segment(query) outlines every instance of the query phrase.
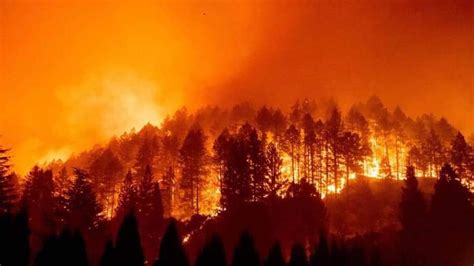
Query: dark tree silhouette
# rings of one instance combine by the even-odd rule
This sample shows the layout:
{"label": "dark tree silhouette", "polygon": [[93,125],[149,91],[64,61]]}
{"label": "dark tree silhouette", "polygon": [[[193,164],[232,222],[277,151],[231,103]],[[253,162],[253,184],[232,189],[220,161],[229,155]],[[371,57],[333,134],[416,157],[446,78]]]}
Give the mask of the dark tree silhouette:
{"label": "dark tree silhouette", "polygon": [[101,266],[111,266],[118,265],[117,259],[117,255],[116,255],[112,240],[108,240],[104,249],[104,251],[100,259],[99,264]]}
{"label": "dark tree silhouette", "polygon": [[274,143],[270,143],[267,147],[266,154],[266,165],[267,169],[266,172],[267,176],[266,181],[266,185],[265,189],[270,199],[276,199],[278,195],[281,191],[286,183],[286,181],[282,175],[282,170],[281,170],[283,162],[279,152]]}
{"label": "dark tree silhouette", "polygon": [[160,246],[159,258],[155,261],[155,266],[189,266],[189,262],[187,256],[177,229],[176,221],[172,220],[169,225],[162,239]]}
{"label": "dark tree silhouette", "polygon": [[418,187],[418,183],[413,166],[408,166],[406,174],[405,184],[402,189],[401,200],[399,210],[400,208],[400,222],[402,226],[401,237],[402,260],[408,265],[416,265],[422,262],[422,256],[423,238],[426,236],[424,230],[427,222],[426,217],[426,203],[423,195]]}
{"label": "dark tree silhouette", "polygon": [[221,239],[218,235],[214,235],[208,243],[206,243],[196,260],[195,266],[226,266],[227,262],[223,243]]}
{"label": "dark tree silhouette", "polygon": [[474,174],[474,173],[467,173],[471,169],[470,165],[473,164],[474,158],[472,154],[473,150],[471,146],[467,144],[463,135],[459,131],[454,140],[452,141],[450,153],[450,160],[456,172],[461,178],[465,178],[469,181],[469,176]]}
{"label": "dark tree silhouette", "polygon": [[288,263],[288,266],[307,266],[308,264],[307,258],[306,256],[306,252],[304,248],[301,244],[294,244],[292,247],[291,252],[290,259]]}
{"label": "dark tree silhouette", "polygon": [[268,255],[264,263],[264,266],[284,266],[286,265],[285,260],[282,253],[281,247],[279,242],[275,242],[271,249],[270,250]]}
{"label": "dark tree silhouette", "polygon": [[249,154],[248,155],[249,167],[249,171],[251,183],[251,193],[253,201],[261,201],[266,196],[265,181],[266,173],[267,167],[266,169],[265,146],[264,141],[259,138],[257,131],[253,129],[250,134],[249,138],[248,147]]}
{"label": "dark tree silhouette", "polygon": [[203,176],[206,172],[207,158],[207,152],[205,144],[206,138],[200,126],[196,126],[190,130],[186,137],[180,150],[180,159],[182,171],[182,175],[180,187],[185,191],[183,201],[191,204],[190,209],[190,213],[199,214],[200,209],[201,189],[202,191],[204,181]]}
{"label": "dark tree silhouette", "polygon": [[300,158],[299,158],[301,139],[300,132],[296,127],[296,126],[292,124],[286,131],[285,134],[285,144],[284,146],[286,151],[290,157],[291,159],[291,170],[292,182],[297,182],[296,177],[299,176],[299,162]]}
{"label": "dark tree silhouette", "polygon": [[53,195],[54,189],[53,175],[51,170],[43,170],[36,166],[28,174],[24,187],[22,198],[23,203],[28,208],[29,222],[30,227],[34,235],[40,238],[45,237],[55,232],[56,222],[56,217],[54,217],[56,203]]}
{"label": "dark tree silhouette", "polygon": [[6,153],[10,150],[5,149],[0,146],[0,215],[2,214],[9,213],[13,210],[17,197],[15,184],[13,178],[13,174],[9,173],[10,167],[10,156]]}
{"label": "dark tree silhouette", "polygon": [[115,198],[117,190],[116,186],[120,177],[123,173],[123,167],[120,161],[114,153],[110,149],[106,149],[98,158],[93,161],[89,168],[89,173],[93,180],[92,184],[94,189],[97,193],[98,201],[101,202],[107,212],[108,216],[112,217],[116,208],[115,204],[116,200]]}
{"label": "dark tree silhouette", "polygon": [[121,222],[124,218],[132,209],[136,209],[136,205],[138,197],[137,193],[137,189],[133,182],[133,177],[131,171],[129,170],[126,175],[124,179],[120,190],[118,204],[116,214],[114,218],[118,221]]}
{"label": "dark tree silhouette", "polygon": [[173,209],[173,205],[174,203],[173,198],[175,187],[176,179],[175,175],[174,170],[172,167],[168,167],[165,173],[162,178],[162,182],[161,183],[163,184],[162,191],[162,199],[163,203],[164,215],[166,217],[171,217]]}
{"label": "dark tree silhouette", "polygon": [[474,249],[474,220],[473,207],[470,201],[472,198],[472,193],[465,187],[461,184],[460,179],[453,169],[449,164],[445,164],[441,169],[440,176],[435,185],[435,189],[432,200],[429,216],[432,226],[431,236],[433,239],[429,240],[432,246],[429,264],[434,265],[462,265],[468,262],[462,260],[474,260],[472,252]]}
{"label": "dark tree silhouette", "polygon": [[151,167],[146,167],[144,175],[138,187],[137,209],[137,214],[140,226],[139,227],[141,236],[144,241],[144,249],[146,257],[149,258],[156,254],[159,243],[159,237],[163,223],[163,208],[160,188],[158,183],[153,181],[153,175],[151,171]]}
{"label": "dark tree silhouette", "polygon": [[92,187],[87,172],[77,168],[73,171],[76,178],[73,185],[68,193],[68,200],[67,207],[69,211],[68,220],[68,225],[72,228],[83,230],[83,232],[89,231],[97,228],[98,224],[101,219],[101,213],[102,209],[96,199],[96,195]]}
{"label": "dark tree silhouette", "polygon": [[254,241],[251,235],[247,231],[242,234],[240,239],[237,245],[234,250],[231,266],[260,266],[260,259],[257,251],[254,244]]}
{"label": "dark tree silhouette", "polygon": [[125,216],[123,221],[119,229],[116,240],[115,249],[114,254],[115,252],[116,261],[122,265],[137,266],[144,265],[144,256],[143,251],[141,245],[140,235],[138,229],[138,224],[137,220],[133,211]]}
{"label": "dark tree silhouette", "polygon": [[327,240],[325,232],[321,232],[319,238],[319,242],[314,251],[311,255],[310,260],[310,265],[313,266],[329,266],[330,264],[330,257],[328,241]]}
{"label": "dark tree silhouette", "polygon": [[84,241],[79,231],[75,231],[72,233],[68,230],[63,230],[59,236],[50,236],[45,242],[43,247],[35,258],[34,265],[37,266],[60,266],[64,265],[79,266],[89,266],[87,258]]}

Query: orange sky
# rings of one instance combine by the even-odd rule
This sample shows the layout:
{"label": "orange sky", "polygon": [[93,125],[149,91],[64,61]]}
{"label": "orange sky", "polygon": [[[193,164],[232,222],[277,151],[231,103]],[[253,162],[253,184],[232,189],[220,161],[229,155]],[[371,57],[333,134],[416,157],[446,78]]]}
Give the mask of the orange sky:
{"label": "orange sky", "polygon": [[156,123],[167,113],[184,104],[194,107],[204,104],[228,104],[243,100],[262,103],[287,105],[299,97],[335,97],[342,105],[362,100],[376,92],[391,108],[398,103],[411,115],[427,112],[444,115],[456,126],[469,133],[474,130],[473,41],[473,5],[471,0],[439,1],[416,0],[304,1],[166,1],[128,2],[108,1],[5,1],[0,4],[0,143],[13,149],[15,169],[23,173],[36,162],[86,148],[133,127],[138,127],[149,121]]}

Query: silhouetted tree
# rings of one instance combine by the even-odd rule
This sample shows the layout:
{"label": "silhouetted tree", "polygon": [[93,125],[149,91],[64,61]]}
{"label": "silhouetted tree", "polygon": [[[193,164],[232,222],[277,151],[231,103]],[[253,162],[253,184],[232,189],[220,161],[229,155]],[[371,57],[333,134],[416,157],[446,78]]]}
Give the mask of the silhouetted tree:
{"label": "silhouetted tree", "polygon": [[266,165],[267,169],[266,171],[267,175],[266,182],[266,190],[270,199],[275,199],[286,183],[282,175],[281,169],[283,162],[279,153],[274,143],[270,143],[267,147],[266,154],[266,161],[267,159]]}
{"label": "silhouetted tree", "polygon": [[51,170],[44,170],[36,166],[35,166],[28,175],[25,183],[22,198],[23,204],[25,204],[28,210],[30,229],[31,227],[33,234],[39,237],[45,237],[55,232],[56,222],[56,217],[54,217],[56,203],[53,195],[54,189],[53,175]]}
{"label": "silhouetted tree", "polygon": [[162,182],[161,183],[163,184],[162,191],[163,205],[164,213],[164,217],[171,217],[173,209],[173,202],[174,204],[173,198],[176,180],[174,170],[171,166],[166,171],[162,178]]}
{"label": "silhouetted tree", "polygon": [[472,147],[467,144],[463,135],[459,131],[455,138],[451,144],[450,156],[450,160],[453,165],[456,172],[461,178],[466,177],[472,173],[467,173],[470,169],[470,165],[474,159],[471,154],[472,154]]}
{"label": "silhouetted tree", "polygon": [[183,201],[191,204],[191,212],[199,215],[200,207],[200,196],[204,181],[202,176],[206,173],[207,153],[205,144],[206,138],[202,129],[198,126],[197,126],[189,131],[180,150],[180,159],[182,171],[181,186],[185,193],[184,196]]}
{"label": "silhouetted tree", "polygon": [[287,152],[291,159],[291,170],[292,182],[296,182],[296,177],[299,176],[299,156],[300,142],[301,144],[300,137],[301,139],[300,133],[296,126],[292,124],[287,130],[285,133],[285,144],[284,146]]}
{"label": "silhouetted tree", "polygon": [[327,166],[326,174],[329,181],[329,169],[332,169],[332,176],[334,183],[335,191],[338,191],[339,185],[339,177],[340,167],[342,159],[342,154],[343,143],[342,139],[343,125],[340,112],[336,109],[334,109],[331,114],[330,118],[326,122],[326,127],[325,136],[328,147],[326,158],[326,168]]}
{"label": "silhouetted tree", "polygon": [[153,181],[153,175],[151,171],[151,167],[146,167],[144,174],[138,188],[137,211],[137,215],[139,222],[139,230],[144,243],[144,250],[147,258],[153,254],[156,254],[156,247],[158,247],[159,241],[159,236],[163,222],[163,208],[160,188],[158,183]]}
{"label": "silhouetted tree", "polygon": [[232,261],[231,266],[260,266],[260,259],[257,251],[254,245],[254,241],[252,237],[248,232],[244,232],[241,237],[236,247],[235,247]]}
{"label": "silhouetted tree", "polygon": [[325,233],[321,231],[319,238],[319,242],[313,253],[311,254],[310,261],[310,265],[313,266],[329,266],[330,264],[330,258],[329,247],[327,239]]}
{"label": "silhouetted tree", "polygon": [[43,247],[39,252],[34,262],[34,266],[60,266],[64,265],[79,266],[87,266],[88,264],[84,241],[79,231],[75,231],[72,233],[68,230],[63,230],[59,236],[52,236],[47,239]]}
{"label": "silhouetted tree", "polygon": [[118,181],[121,176],[123,171],[123,167],[120,161],[114,153],[110,149],[106,149],[98,158],[93,161],[89,168],[90,177],[94,179],[92,184],[97,194],[98,199],[102,204],[107,213],[107,216],[111,217],[114,215],[116,200],[117,185]]}
{"label": "silhouetted tree", "polygon": [[174,220],[170,222],[161,242],[160,247],[159,257],[155,263],[155,266],[188,266],[189,262],[180,237],[177,229],[176,222]]}
{"label": "silhouetted tree", "polygon": [[220,237],[215,234],[208,243],[206,243],[196,260],[195,266],[226,266],[227,264],[224,246],[222,241]]}
{"label": "silhouetted tree", "polygon": [[466,187],[462,185],[458,176],[449,164],[445,164],[441,169],[440,176],[435,185],[435,190],[432,199],[429,217],[432,225],[432,236],[434,239],[430,240],[433,250],[430,252],[432,260],[428,262],[432,265],[461,265],[466,263],[468,259],[472,261],[474,258],[471,251],[474,249],[474,220],[473,207],[470,201],[473,195]]}
{"label": "silhouetted tree", "polygon": [[116,240],[115,249],[114,253],[118,263],[122,265],[137,266],[144,265],[144,256],[143,251],[141,245],[140,235],[138,229],[138,223],[134,213],[131,211],[125,217],[119,229]]}
{"label": "silhouetted tree", "polygon": [[125,215],[137,207],[138,193],[136,186],[133,183],[133,177],[131,171],[129,170],[126,175],[124,179],[120,190],[118,203],[116,212],[115,219],[120,222],[124,219]]}
{"label": "silhouetted tree", "polygon": [[108,240],[106,243],[106,245],[103,253],[100,259],[99,264],[101,266],[111,266],[118,265],[116,252],[115,251],[112,240]]}
{"label": "silhouetted tree", "polygon": [[9,173],[10,167],[10,156],[6,153],[10,150],[5,149],[0,146],[0,215],[2,214],[9,213],[13,210],[17,197],[15,184],[13,178],[13,174]]}
{"label": "silhouetted tree", "polygon": [[401,239],[402,259],[406,265],[416,265],[421,262],[422,258],[423,238],[426,237],[424,230],[426,226],[426,205],[424,197],[418,186],[418,182],[415,174],[414,167],[411,166],[407,167],[405,184],[402,190],[400,206],[400,213],[399,215],[401,226],[402,224]]}
{"label": "silhouetted tree", "polygon": [[441,142],[439,138],[433,129],[431,129],[429,134],[422,146],[422,152],[426,158],[428,163],[428,171],[430,176],[436,175],[438,172],[444,160],[445,162],[444,154],[444,150]]}
{"label": "silhouetted tree", "polygon": [[83,170],[78,168],[74,169],[75,181],[68,193],[68,201],[67,206],[69,211],[68,220],[68,225],[72,228],[77,228],[86,232],[94,229],[98,227],[98,224],[101,219],[101,215],[102,209],[96,199],[96,195],[91,185],[88,173]]}
{"label": "silhouetted tree", "polygon": [[264,135],[270,130],[272,122],[272,110],[269,109],[265,106],[264,106],[258,110],[257,113],[256,118],[255,118],[258,128],[262,131]]}
{"label": "silhouetted tree", "polygon": [[253,201],[261,201],[266,196],[265,181],[266,173],[267,167],[266,169],[265,146],[264,141],[260,139],[255,129],[253,129],[250,134],[248,142],[248,151],[249,171],[251,183],[251,195]]}
{"label": "silhouetted tree", "polygon": [[268,255],[264,263],[264,266],[284,266],[286,265],[279,242],[274,243],[274,244],[270,250]]}
{"label": "silhouetted tree", "polygon": [[307,258],[306,256],[306,252],[304,248],[301,244],[296,244],[292,246],[291,252],[290,259],[288,263],[289,266],[307,266],[308,264]]}

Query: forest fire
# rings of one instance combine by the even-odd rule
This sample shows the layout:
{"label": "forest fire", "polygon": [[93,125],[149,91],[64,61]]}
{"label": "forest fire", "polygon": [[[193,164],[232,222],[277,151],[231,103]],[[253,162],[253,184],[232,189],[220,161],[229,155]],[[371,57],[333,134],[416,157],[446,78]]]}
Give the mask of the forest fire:
{"label": "forest fire", "polygon": [[429,1],[333,1],[327,0],[267,1],[58,1],[8,0],[0,3],[0,266],[432,266],[472,266],[474,262],[474,174],[473,6],[473,0]]}

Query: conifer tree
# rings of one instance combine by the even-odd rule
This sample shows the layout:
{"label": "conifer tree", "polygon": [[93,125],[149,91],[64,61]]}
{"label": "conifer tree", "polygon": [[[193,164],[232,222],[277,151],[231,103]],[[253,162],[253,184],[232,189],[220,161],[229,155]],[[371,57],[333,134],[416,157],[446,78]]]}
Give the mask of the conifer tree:
{"label": "conifer tree", "polygon": [[182,244],[182,241],[177,229],[176,221],[172,220],[170,223],[162,239],[160,246],[159,258],[156,261],[154,265],[157,266],[189,266],[189,262],[184,248]]}
{"label": "conifer tree", "polygon": [[220,237],[215,234],[208,243],[206,243],[196,260],[195,266],[226,266],[227,264],[225,252],[223,243]]}
{"label": "conifer tree", "polygon": [[130,212],[131,210],[136,208],[137,198],[138,196],[136,187],[133,183],[133,177],[131,171],[129,170],[126,175],[124,179],[120,190],[118,204],[115,218],[120,221],[122,221],[126,214]]}
{"label": "conifer tree", "polygon": [[434,260],[429,262],[433,265],[458,265],[463,263],[462,259],[469,258],[474,259],[471,252],[474,245],[474,211],[471,202],[472,194],[466,187],[462,185],[458,176],[454,170],[449,164],[445,164],[441,169],[440,176],[435,185],[435,190],[432,197],[431,206],[429,217],[431,224],[431,237],[434,238],[428,241],[432,246],[434,256],[429,256]]}
{"label": "conifer tree", "polygon": [[144,256],[141,244],[140,235],[138,229],[138,224],[137,220],[133,211],[130,211],[125,217],[120,227],[117,235],[116,242],[114,250],[116,261],[117,262],[122,265],[135,266],[140,266],[144,265]]}
{"label": "conifer tree", "polygon": [[454,140],[452,141],[450,153],[450,160],[454,167],[457,173],[461,178],[465,175],[468,175],[467,170],[469,170],[469,165],[474,158],[471,158],[472,154],[472,148],[467,144],[463,135],[459,131]]}
{"label": "conifer tree", "polygon": [[321,232],[319,238],[319,242],[314,251],[311,255],[310,261],[310,265],[313,266],[329,266],[330,264],[330,258],[328,241],[327,240],[325,232]]}
{"label": "conifer tree", "polygon": [[308,263],[305,250],[303,246],[300,244],[295,244],[292,246],[290,259],[288,265],[289,266],[306,266],[309,264]]}
{"label": "conifer tree", "polygon": [[113,241],[109,239],[108,241],[107,239],[106,245],[104,249],[104,251],[100,259],[99,264],[101,266],[113,266],[118,264],[115,251],[113,244]]}
{"label": "conifer tree", "polygon": [[276,242],[272,247],[270,250],[268,255],[265,261],[264,266],[284,266],[286,265],[279,242]]}
{"label": "conifer tree", "polygon": [[96,199],[96,195],[93,189],[88,176],[88,173],[81,169],[78,168],[74,169],[75,181],[68,193],[68,202],[67,206],[69,211],[69,215],[68,223],[72,228],[76,228],[85,232],[95,229],[100,221],[102,209]]}
{"label": "conifer tree", "polygon": [[241,237],[237,245],[234,250],[231,266],[260,266],[260,259],[257,251],[254,245],[254,241],[252,237],[248,232],[244,232]]}
{"label": "conifer tree", "polygon": [[190,211],[195,214],[199,214],[200,208],[201,193],[204,183],[203,175],[205,174],[207,162],[207,153],[205,145],[206,138],[202,130],[199,126],[197,126],[189,131],[180,150],[180,159],[182,171],[181,186],[185,193],[183,201],[191,204],[189,207]]}
{"label": "conifer tree", "polygon": [[162,181],[163,186],[162,189],[163,209],[164,217],[170,217],[172,216],[174,200],[173,199],[174,192],[176,180],[174,170],[172,167],[169,167],[163,176]]}
{"label": "conifer tree", "polygon": [[0,146],[0,214],[4,214],[12,212],[14,206],[17,199],[16,190],[13,178],[13,174],[9,173],[10,167],[10,156],[6,153],[10,150],[5,149]]}
{"label": "conifer tree", "polygon": [[274,143],[270,143],[267,147],[266,154],[266,158],[267,160],[266,165],[267,169],[266,171],[267,175],[266,182],[266,187],[267,193],[270,199],[275,199],[285,184],[285,181],[282,175],[282,170],[281,170],[283,162],[279,153]]}

